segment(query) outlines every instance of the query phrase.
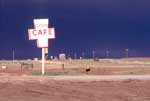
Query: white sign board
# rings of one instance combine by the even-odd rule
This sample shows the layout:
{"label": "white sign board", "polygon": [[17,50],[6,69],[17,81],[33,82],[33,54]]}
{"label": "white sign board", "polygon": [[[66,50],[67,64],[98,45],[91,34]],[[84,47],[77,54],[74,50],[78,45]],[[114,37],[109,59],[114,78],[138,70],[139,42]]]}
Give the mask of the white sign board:
{"label": "white sign board", "polygon": [[48,47],[48,39],[54,39],[55,37],[55,29],[53,28],[48,28],[48,19],[34,19],[34,23],[35,29],[28,29],[29,39],[30,40],[37,40],[37,45],[39,48],[43,48]]}

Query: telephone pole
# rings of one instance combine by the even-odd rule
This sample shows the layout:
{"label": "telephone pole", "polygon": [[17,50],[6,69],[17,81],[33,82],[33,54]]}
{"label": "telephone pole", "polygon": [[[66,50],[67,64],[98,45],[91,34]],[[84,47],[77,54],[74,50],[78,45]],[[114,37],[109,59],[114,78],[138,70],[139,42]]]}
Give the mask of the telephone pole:
{"label": "telephone pole", "polygon": [[86,55],[84,54],[86,53],[82,52],[82,59],[86,58],[84,56]]}
{"label": "telephone pole", "polygon": [[110,58],[109,57],[110,52],[107,48],[106,53],[106,58]]}
{"label": "telephone pole", "polygon": [[93,60],[95,57],[95,51],[93,49],[92,54]]}
{"label": "telephone pole", "polygon": [[15,59],[15,52],[14,49],[12,53],[13,57],[13,63]]}
{"label": "telephone pole", "polygon": [[77,53],[75,51],[74,55],[74,59],[77,59]]}
{"label": "telephone pole", "polygon": [[126,57],[127,59],[129,56],[129,49],[125,49]]}

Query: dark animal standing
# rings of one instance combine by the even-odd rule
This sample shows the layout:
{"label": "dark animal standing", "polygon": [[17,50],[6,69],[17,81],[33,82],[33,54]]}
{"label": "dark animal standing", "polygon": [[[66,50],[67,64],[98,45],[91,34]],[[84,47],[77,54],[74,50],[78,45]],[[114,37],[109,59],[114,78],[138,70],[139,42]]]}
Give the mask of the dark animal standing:
{"label": "dark animal standing", "polygon": [[86,68],[86,73],[90,72],[91,70],[90,66],[89,68]]}

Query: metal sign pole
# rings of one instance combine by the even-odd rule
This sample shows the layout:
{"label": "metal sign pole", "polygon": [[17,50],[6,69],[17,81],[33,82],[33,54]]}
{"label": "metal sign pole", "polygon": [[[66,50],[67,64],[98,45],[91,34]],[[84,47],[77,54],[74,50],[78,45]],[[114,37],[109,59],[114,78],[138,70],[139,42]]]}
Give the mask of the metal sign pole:
{"label": "metal sign pole", "polygon": [[45,73],[45,55],[44,48],[42,48],[42,75],[46,74]]}

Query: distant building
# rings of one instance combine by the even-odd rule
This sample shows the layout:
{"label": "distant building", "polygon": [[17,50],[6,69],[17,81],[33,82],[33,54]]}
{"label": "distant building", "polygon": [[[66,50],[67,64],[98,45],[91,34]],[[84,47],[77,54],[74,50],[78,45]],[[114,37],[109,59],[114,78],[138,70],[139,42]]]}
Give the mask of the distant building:
{"label": "distant building", "polygon": [[34,61],[38,61],[38,58],[34,58]]}
{"label": "distant building", "polygon": [[50,56],[50,59],[53,60],[53,56]]}
{"label": "distant building", "polygon": [[66,60],[66,56],[65,53],[61,53],[60,55],[59,53],[59,60]]}

